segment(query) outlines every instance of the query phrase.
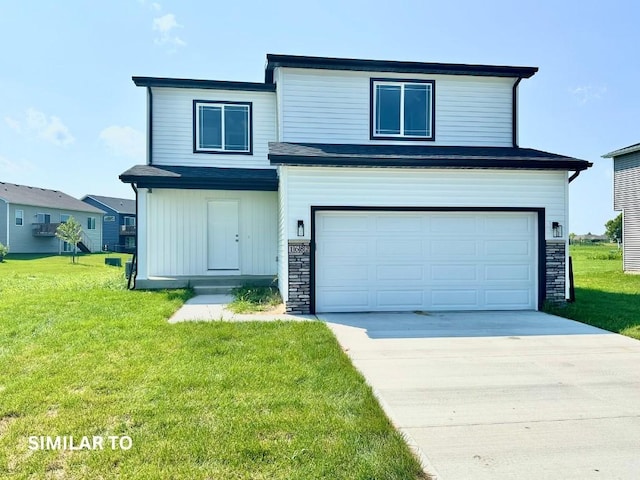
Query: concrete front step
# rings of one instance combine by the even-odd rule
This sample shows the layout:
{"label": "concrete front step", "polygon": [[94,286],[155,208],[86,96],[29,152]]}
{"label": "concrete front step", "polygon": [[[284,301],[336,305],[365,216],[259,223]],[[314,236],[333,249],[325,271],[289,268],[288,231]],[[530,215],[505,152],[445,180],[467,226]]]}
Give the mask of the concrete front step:
{"label": "concrete front step", "polygon": [[194,285],[193,288],[195,295],[206,295],[231,294],[233,289],[238,287],[238,285]]}

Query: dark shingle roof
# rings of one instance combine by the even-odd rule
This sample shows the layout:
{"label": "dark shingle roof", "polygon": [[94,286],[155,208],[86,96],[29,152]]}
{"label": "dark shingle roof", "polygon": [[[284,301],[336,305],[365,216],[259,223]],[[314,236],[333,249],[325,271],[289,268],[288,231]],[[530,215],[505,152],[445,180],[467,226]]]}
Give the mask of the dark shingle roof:
{"label": "dark shingle roof", "polygon": [[388,145],[328,144],[294,143],[283,143],[269,142],[269,157],[272,165],[359,166],[378,167],[443,168],[494,168],[527,169],[582,170],[589,168],[592,164],[588,161],[527,148],[499,147]]}
{"label": "dark shingle roof", "polygon": [[126,183],[135,183],[138,187],[151,188],[221,189],[232,190],[248,190],[277,191],[278,187],[277,173],[275,169],[251,169],[175,166],[137,165],[122,173],[119,178]]}
{"label": "dark shingle roof", "polygon": [[267,63],[265,71],[265,83],[274,83],[273,72],[275,68],[280,67],[358,71],[383,72],[395,72],[411,74],[435,74],[510,77],[519,78],[528,78],[532,76],[539,70],[535,67],[461,64],[380,60],[304,56],[273,54],[267,54]]}
{"label": "dark shingle roof", "polygon": [[59,191],[9,183],[0,182],[0,198],[10,203],[31,206],[36,206],[67,210],[71,210],[95,213],[104,213],[103,211],[62,192]]}
{"label": "dark shingle roof", "polygon": [[114,211],[121,214],[136,214],[136,205],[135,200],[112,197],[103,196],[88,194],[82,199],[90,198],[104,205]]}

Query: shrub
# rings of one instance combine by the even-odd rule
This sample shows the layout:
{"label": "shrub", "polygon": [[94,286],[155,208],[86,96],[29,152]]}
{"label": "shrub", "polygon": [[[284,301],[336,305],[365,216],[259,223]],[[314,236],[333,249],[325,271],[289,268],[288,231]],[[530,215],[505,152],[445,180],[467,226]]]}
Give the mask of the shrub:
{"label": "shrub", "polygon": [[0,262],[2,262],[4,261],[4,257],[8,254],[9,250],[9,248],[1,243],[0,244]]}

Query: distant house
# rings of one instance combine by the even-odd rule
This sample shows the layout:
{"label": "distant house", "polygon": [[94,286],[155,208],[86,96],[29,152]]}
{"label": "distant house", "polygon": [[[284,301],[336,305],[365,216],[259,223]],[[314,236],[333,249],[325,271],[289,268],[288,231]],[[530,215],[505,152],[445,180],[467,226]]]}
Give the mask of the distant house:
{"label": "distant house", "polygon": [[118,252],[133,253],[135,249],[136,229],[136,206],[134,200],[94,195],[87,195],[81,200],[106,212],[103,218],[103,248],[109,251]]}
{"label": "distant house", "polygon": [[606,242],[610,242],[609,236],[605,235],[584,234],[582,235],[576,235],[571,238],[571,243],[593,243]]}
{"label": "distant house", "polygon": [[623,213],[623,268],[625,272],[640,273],[640,142],[633,145],[605,154],[603,158],[612,158],[614,163],[614,209]]}
{"label": "distant house", "polygon": [[58,226],[73,216],[83,228],[83,237],[78,246],[82,252],[97,252],[101,250],[102,242],[102,223],[103,211],[97,208],[59,191],[0,182],[0,242],[8,246],[11,253],[59,253],[72,251],[73,247],[54,236]]}

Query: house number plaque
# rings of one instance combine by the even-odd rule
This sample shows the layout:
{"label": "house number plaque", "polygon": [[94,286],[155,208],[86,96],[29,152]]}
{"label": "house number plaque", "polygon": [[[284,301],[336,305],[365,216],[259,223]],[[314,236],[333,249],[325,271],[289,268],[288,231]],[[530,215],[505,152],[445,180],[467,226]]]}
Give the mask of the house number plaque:
{"label": "house number plaque", "polygon": [[310,254],[310,244],[306,243],[302,243],[298,244],[292,244],[288,246],[288,250],[289,254],[296,255],[301,255]]}

